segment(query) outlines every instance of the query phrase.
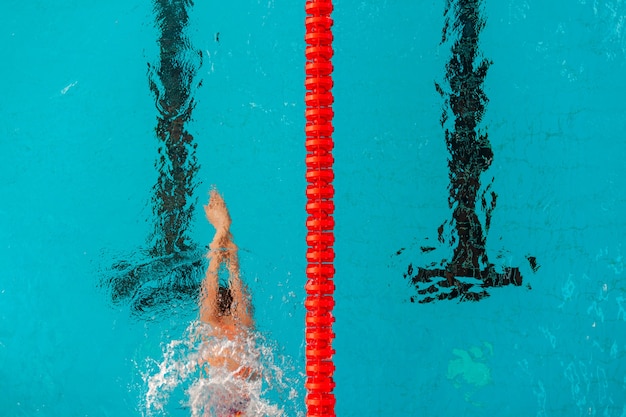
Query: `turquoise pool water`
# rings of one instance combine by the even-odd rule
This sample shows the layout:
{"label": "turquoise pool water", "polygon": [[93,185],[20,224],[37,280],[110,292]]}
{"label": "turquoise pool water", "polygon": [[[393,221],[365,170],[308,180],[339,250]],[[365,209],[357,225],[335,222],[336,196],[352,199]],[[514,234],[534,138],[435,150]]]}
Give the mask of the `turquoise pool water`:
{"label": "turquoise pool water", "polygon": [[[484,1],[480,10],[487,23],[480,36],[480,53],[492,62],[483,85],[488,100],[480,128],[488,132],[494,156],[490,168],[480,176],[499,195],[487,236],[487,253],[497,268],[520,267],[524,285],[489,289],[490,297],[475,302],[410,303],[416,291],[403,276],[409,264],[424,266],[450,256],[451,248],[437,242],[438,227],[452,216],[448,203],[448,154],[440,119],[444,102],[433,83],[442,84],[451,46],[441,43],[445,1],[350,1],[335,5],[335,40],[336,302],[336,410],[338,416],[626,416],[626,293],[622,247],[626,215],[624,74],[626,59],[626,4],[622,1]],[[136,315],[128,302],[114,303],[102,281],[121,258],[135,263],[153,228],[152,188],[157,180],[157,108],[150,87],[148,66],[160,62],[154,2],[28,3],[9,0],[1,17],[0,127],[0,416],[145,416],[149,381],[171,341],[180,340],[198,313],[193,303],[180,303],[165,311]],[[269,368],[282,370],[264,396],[290,416],[303,415],[304,220],[304,2],[275,1],[199,2],[189,7],[188,40],[203,55],[191,90],[196,104],[187,128],[197,144],[196,209],[186,231],[201,250],[214,236],[200,209],[212,184],[222,191],[230,210],[244,278],[250,287]],[[179,392],[165,406],[165,415],[191,415]],[[536,257],[539,268],[533,272],[528,257]],[[424,254],[422,246],[438,247]]]}

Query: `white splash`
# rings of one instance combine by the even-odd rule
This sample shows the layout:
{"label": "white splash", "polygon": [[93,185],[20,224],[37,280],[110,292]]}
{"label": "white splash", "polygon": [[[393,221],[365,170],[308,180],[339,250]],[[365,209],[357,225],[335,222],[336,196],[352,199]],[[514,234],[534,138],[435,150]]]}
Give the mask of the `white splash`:
{"label": "white splash", "polygon": [[65,87],[60,91],[61,95],[65,95],[71,88],[75,87],[78,83],[78,81],[76,81],[70,84]]}
{"label": "white splash", "polygon": [[[192,417],[202,417],[230,415],[235,410],[243,412],[243,416],[256,417],[268,416],[275,417],[300,414],[295,409],[293,398],[296,394],[292,383],[284,374],[284,370],[279,367],[274,356],[274,350],[260,334],[251,334],[248,338],[236,341],[205,336],[212,333],[209,325],[199,322],[192,322],[180,340],[172,340],[164,346],[162,362],[150,359],[147,364],[149,369],[144,378],[147,388],[142,404],[144,416],[148,417],[169,415],[173,409],[186,408]],[[231,352],[235,350],[242,353],[240,357],[241,365],[249,368],[262,377],[245,379],[221,367],[211,367],[201,359],[209,354],[218,355],[222,352]],[[272,403],[267,397],[274,399],[280,396],[281,406]]]}

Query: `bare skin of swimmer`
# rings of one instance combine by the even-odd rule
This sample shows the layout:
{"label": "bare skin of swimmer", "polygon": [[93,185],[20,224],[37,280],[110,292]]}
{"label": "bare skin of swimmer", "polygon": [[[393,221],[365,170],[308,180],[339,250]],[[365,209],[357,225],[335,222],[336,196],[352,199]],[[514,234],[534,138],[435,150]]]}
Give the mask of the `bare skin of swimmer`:
{"label": "bare skin of swimmer", "polygon": [[[233,241],[233,237],[230,231],[231,219],[223,198],[216,190],[211,190],[209,204],[204,206],[206,217],[216,230],[213,240],[209,246],[207,256],[209,263],[202,285],[200,301],[200,320],[210,325],[213,330],[211,336],[224,337],[234,341],[238,337],[244,337],[254,326],[249,296],[240,278],[238,258],[238,249]],[[250,377],[251,369],[242,366],[237,360],[237,352],[230,352],[230,354],[204,358],[209,365],[223,367],[243,378]],[[219,280],[218,273],[221,265],[227,266],[229,279],[228,286],[233,300],[226,312],[219,308]]]}

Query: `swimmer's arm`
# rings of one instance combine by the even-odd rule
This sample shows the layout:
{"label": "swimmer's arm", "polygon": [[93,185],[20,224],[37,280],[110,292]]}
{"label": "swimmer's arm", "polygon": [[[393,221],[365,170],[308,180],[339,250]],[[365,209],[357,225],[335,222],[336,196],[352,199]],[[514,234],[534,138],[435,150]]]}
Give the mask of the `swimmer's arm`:
{"label": "swimmer's arm", "polygon": [[218,273],[220,262],[221,254],[213,248],[214,244],[212,242],[207,256],[209,259],[209,264],[202,285],[200,297],[200,320],[213,325],[218,317],[217,304],[219,280],[218,279]]}
{"label": "swimmer's arm", "polygon": [[232,243],[229,252],[229,270],[230,282],[229,284],[235,308],[234,310],[234,314],[240,325],[251,328],[254,326],[249,296],[240,278],[239,267],[237,252],[237,247]]}
{"label": "swimmer's arm", "polygon": [[231,290],[233,297],[233,302],[236,303],[234,312],[235,316],[241,325],[250,328],[254,327],[254,322],[252,318],[252,314],[251,307],[249,301],[249,297],[246,291],[241,284],[241,280],[238,284],[231,286]]}

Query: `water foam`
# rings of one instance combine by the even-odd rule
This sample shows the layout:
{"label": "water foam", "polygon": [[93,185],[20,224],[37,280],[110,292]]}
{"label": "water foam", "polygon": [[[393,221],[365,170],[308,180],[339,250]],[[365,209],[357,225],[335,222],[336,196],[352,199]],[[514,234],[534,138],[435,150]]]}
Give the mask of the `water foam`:
{"label": "water foam", "polygon": [[[163,345],[163,357],[161,361],[148,359],[143,379],[147,387],[142,403],[142,408],[146,417],[173,415],[173,410],[187,410],[192,417],[227,416],[235,410],[242,411],[244,416],[256,417],[267,416],[275,417],[301,414],[296,411],[295,401],[297,394],[294,381],[290,381],[281,365],[285,367],[289,367],[284,358],[277,358],[274,353],[276,348],[257,332],[253,332],[236,340],[207,336],[212,333],[211,327],[205,323],[194,321],[188,327],[180,340],[173,340]],[[210,355],[223,357],[234,351],[238,352],[237,356],[241,367],[232,372],[222,367],[210,366],[202,359]],[[252,376],[243,377],[237,372],[248,366],[257,377]],[[277,405],[275,401],[280,401],[283,405]]]}

